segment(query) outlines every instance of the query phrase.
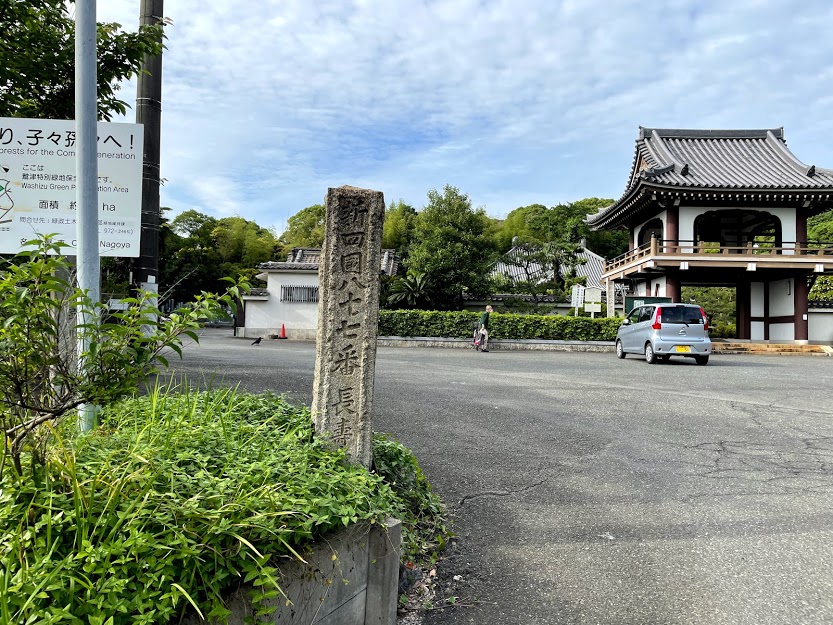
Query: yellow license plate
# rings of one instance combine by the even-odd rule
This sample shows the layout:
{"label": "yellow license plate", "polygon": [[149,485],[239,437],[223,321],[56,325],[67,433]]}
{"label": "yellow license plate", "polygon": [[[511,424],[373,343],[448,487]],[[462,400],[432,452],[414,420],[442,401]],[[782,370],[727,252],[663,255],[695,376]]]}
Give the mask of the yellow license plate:
{"label": "yellow license plate", "polygon": [[676,346],[674,350],[678,353],[690,353],[691,349],[690,346]]}

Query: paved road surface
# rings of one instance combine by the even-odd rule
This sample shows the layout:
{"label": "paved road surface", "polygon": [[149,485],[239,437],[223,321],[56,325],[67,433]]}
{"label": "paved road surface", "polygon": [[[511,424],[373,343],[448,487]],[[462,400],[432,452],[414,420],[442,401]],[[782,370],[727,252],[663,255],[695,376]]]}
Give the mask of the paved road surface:
{"label": "paved road surface", "polygon": [[[429,612],[422,620],[427,625],[470,623],[480,625],[546,624],[658,625],[662,624],[779,625],[833,623],[833,358],[716,356],[706,368],[686,361],[650,366],[633,357],[618,362],[611,353],[517,352],[479,354],[466,350],[380,348],[375,397],[376,429],[390,432],[416,452],[428,476],[453,513],[459,538],[440,567],[440,589],[462,605]],[[313,344],[270,340],[257,347],[222,330],[210,330],[200,346],[188,348],[181,369],[196,379],[288,393],[292,401],[310,403],[314,354]]]}

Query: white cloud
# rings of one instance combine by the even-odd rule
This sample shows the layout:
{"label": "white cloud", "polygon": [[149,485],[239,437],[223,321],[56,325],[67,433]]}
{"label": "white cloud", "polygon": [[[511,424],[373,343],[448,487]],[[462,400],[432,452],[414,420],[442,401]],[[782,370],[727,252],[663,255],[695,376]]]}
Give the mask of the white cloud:
{"label": "white cloud", "polygon": [[[165,11],[171,19],[163,70],[163,203],[219,215],[234,213],[276,227],[304,206],[321,201],[328,185],[365,184],[384,191],[388,200],[401,199],[420,207],[428,190],[451,182],[494,215],[503,215],[516,206],[538,202],[547,204],[590,196],[617,197],[624,188],[638,126],[683,127],[784,127],[798,158],[833,167],[829,148],[833,124],[829,115],[833,50],[826,26],[833,22],[833,5],[817,0],[801,3],[728,1],[718,6],[690,0],[648,3],[631,1],[399,0],[276,0],[256,2],[169,0]],[[99,4],[99,18],[116,20],[132,28],[138,21],[138,0],[111,0]]]}

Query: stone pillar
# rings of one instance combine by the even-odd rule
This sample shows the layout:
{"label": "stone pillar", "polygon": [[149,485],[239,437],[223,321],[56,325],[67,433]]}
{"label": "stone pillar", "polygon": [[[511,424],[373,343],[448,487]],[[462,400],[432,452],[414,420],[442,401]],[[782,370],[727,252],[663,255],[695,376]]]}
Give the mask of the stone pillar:
{"label": "stone pillar", "polygon": [[385,207],[383,193],[375,191],[345,186],[329,189],[326,199],[325,237],[319,267],[320,282],[317,339],[312,408],[316,434],[329,436],[333,443],[346,449],[349,460],[370,468],[372,461],[372,425],[371,421],[379,303],[379,279],[382,231]]}

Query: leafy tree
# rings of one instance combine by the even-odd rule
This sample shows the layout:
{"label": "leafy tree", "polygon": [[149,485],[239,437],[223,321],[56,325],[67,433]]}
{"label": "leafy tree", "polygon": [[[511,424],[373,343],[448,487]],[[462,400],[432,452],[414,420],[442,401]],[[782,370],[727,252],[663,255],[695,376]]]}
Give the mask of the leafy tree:
{"label": "leafy tree", "polygon": [[501,253],[505,253],[520,240],[530,241],[535,238],[530,228],[530,222],[539,215],[547,211],[547,207],[541,204],[534,204],[528,206],[516,208],[509,213],[496,234],[496,241],[498,248]]}
{"label": "leafy tree", "polygon": [[[74,63],[74,20],[70,14],[70,4],[62,0],[3,0],[0,4],[0,25],[3,35],[0,51],[0,116],[63,119],[72,119],[74,115],[75,68]],[[98,114],[100,119],[110,120],[114,114],[125,114],[128,104],[117,97],[121,82],[138,73],[144,56],[160,54],[162,47],[162,26],[141,26],[137,32],[123,32],[117,23],[99,23],[97,35],[98,53]]]}
{"label": "leafy tree", "polygon": [[417,213],[415,209],[400,199],[397,203],[393,203],[386,209],[382,240],[382,248],[395,250],[403,264],[407,262],[409,251],[409,247],[412,241]]}
{"label": "leafy tree", "polygon": [[193,294],[212,290],[222,276],[220,270],[221,258],[216,248],[213,233],[218,223],[216,219],[193,210],[189,210],[174,218],[169,225],[163,225],[160,231],[160,282],[166,296],[174,302],[187,301]]}
{"label": "leafy tree", "polygon": [[317,204],[305,208],[289,218],[287,228],[281,235],[278,240],[282,248],[284,259],[294,247],[321,247],[324,241],[326,210],[325,205]]}
{"label": "leafy tree", "polygon": [[808,239],[833,244],[833,210],[831,210],[813,217],[808,220]]}
{"label": "leafy tree", "polygon": [[809,301],[833,301],[833,276],[818,276],[809,294]]}
{"label": "leafy tree", "polygon": [[511,242],[516,251],[503,257],[505,263],[516,266],[525,277],[516,283],[510,292],[521,292],[532,294],[536,302],[540,295],[550,292],[562,293],[569,284],[576,282],[576,267],[586,262],[579,255],[583,250],[581,243],[587,230],[583,220],[585,209],[571,205],[558,205],[549,209],[539,203],[514,210],[504,223],[504,232],[513,234]]}
{"label": "leafy tree", "polygon": [[448,309],[462,309],[464,291],[474,295],[486,295],[488,291],[488,274],[496,255],[494,243],[489,231],[490,221],[483,208],[473,209],[469,197],[450,185],[446,185],[441,193],[433,189],[428,192],[428,204],[417,216],[408,262],[408,271],[425,275],[433,287],[437,307]]}
{"label": "leafy tree", "polygon": [[223,276],[244,277],[251,281],[258,272],[257,265],[275,258],[278,242],[273,232],[241,217],[227,217],[219,220],[212,233],[217,249],[222,261],[220,272]]}
{"label": "leafy tree", "polygon": [[540,203],[518,208],[510,212],[497,232],[496,238],[499,251],[506,253],[515,243],[522,242],[530,243],[535,242],[542,243],[557,240],[567,240],[573,236],[575,244],[584,239],[586,248],[606,258],[612,258],[626,252],[628,248],[628,235],[626,230],[600,231],[590,231],[584,221],[587,216],[613,203],[613,200],[601,198],[587,198],[571,203],[561,204],[548,208]]}
{"label": "leafy tree", "polygon": [[[833,210],[832,210],[813,217],[808,220],[808,239],[828,244],[827,247],[831,247],[833,243]],[[809,295],[810,301],[833,301],[833,276],[819,276],[814,283]]]}
{"label": "leafy tree", "polygon": [[171,227],[172,231],[183,237],[189,237],[197,235],[201,232],[203,237],[213,230],[217,223],[216,219],[192,209],[180,213],[171,221]]}
{"label": "leafy tree", "polygon": [[259,264],[275,258],[278,244],[273,232],[241,217],[214,218],[194,210],[190,210],[182,213],[172,220],[169,226],[163,225],[160,240],[160,266],[161,282],[168,298],[175,302],[186,301],[203,291],[214,292],[219,290],[224,276],[230,276],[236,279],[242,277],[253,282]]}

